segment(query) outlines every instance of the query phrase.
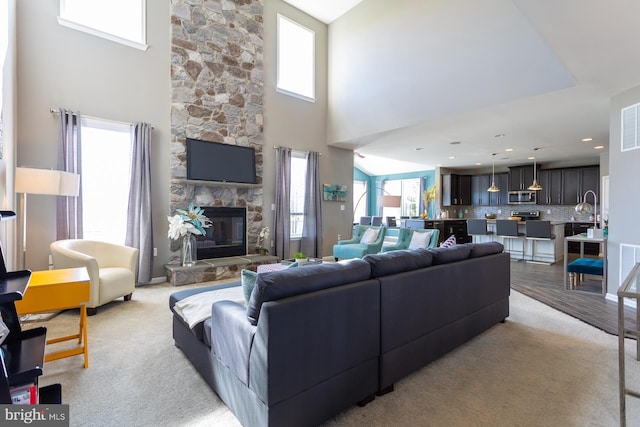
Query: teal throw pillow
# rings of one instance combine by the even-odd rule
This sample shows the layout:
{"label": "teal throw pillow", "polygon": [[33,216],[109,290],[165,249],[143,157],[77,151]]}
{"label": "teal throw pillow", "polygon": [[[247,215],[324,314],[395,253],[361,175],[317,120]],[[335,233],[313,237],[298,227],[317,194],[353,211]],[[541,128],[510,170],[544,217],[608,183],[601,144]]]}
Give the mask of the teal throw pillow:
{"label": "teal throw pillow", "polygon": [[255,285],[258,273],[245,269],[241,269],[241,282],[245,299],[247,303],[249,302],[253,289]]}

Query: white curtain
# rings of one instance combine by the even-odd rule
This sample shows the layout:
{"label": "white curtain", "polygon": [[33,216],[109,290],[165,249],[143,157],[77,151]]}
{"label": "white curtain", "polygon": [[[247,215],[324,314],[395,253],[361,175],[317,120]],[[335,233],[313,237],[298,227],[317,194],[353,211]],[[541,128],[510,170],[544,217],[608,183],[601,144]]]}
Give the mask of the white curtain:
{"label": "white curtain", "polygon": [[305,192],[303,228],[301,242],[301,252],[307,256],[318,257],[322,257],[322,216],[321,212],[322,194],[319,175],[319,161],[320,155],[316,152],[308,152],[306,156],[307,167],[306,171]]}
{"label": "white curtain", "polygon": [[127,217],[126,245],[139,249],[137,283],[148,283],[152,280],[153,260],[153,237],[151,191],[151,163],[150,158],[151,136],[151,125],[144,123],[138,122],[133,124],[130,188]]}
{"label": "white curtain", "polygon": [[70,239],[80,239],[83,237],[82,216],[82,185],[81,162],[81,118],[80,113],[76,113],[60,107],[59,112],[59,132],[58,169],[69,172],[75,173],[80,175],[80,188],[79,195],[75,197],[61,196],[57,197],[57,240]]}

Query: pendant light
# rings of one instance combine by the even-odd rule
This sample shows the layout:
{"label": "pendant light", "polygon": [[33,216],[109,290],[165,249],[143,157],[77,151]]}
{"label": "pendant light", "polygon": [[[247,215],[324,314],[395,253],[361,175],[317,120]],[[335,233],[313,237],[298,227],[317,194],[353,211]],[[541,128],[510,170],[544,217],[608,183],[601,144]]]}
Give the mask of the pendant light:
{"label": "pendant light", "polygon": [[[537,182],[536,159],[535,155],[534,155],[533,160],[534,160],[533,173],[533,181],[532,185],[528,187],[528,190],[537,191],[538,191],[542,190],[542,186]],[[538,150],[538,148],[534,148],[534,154]]]}
{"label": "pendant light", "polygon": [[492,161],[492,181],[491,186],[486,190],[489,192],[498,192],[501,190],[496,186],[495,181],[495,158],[496,152],[491,155],[493,156]]}

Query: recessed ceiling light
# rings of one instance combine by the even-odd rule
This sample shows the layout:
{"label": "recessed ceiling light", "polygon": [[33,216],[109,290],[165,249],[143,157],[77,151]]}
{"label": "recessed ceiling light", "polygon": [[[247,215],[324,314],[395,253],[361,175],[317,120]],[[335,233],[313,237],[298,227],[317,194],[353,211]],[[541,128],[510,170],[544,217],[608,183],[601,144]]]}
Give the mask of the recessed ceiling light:
{"label": "recessed ceiling light", "polygon": [[511,152],[515,149],[511,148],[506,148],[505,151],[507,152]]}
{"label": "recessed ceiling light", "polygon": [[423,147],[418,147],[414,150],[419,151],[420,151],[424,149]]}
{"label": "recessed ceiling light", "polygon": [[498,138],[505,137],[505,134],[503,133],[498,134],[494,135],[494,138]]}
{"label": "recessed ceiling light", "polygon": [[449,156],[449,159],[455,159],[455,156]]}
{"label": "recessed ceiling light", "polygon": [[478,166],[482,165],[482,163],[480,162],[476,162],[475,165]]}
{"label": "recessed ceiling light", "polygon": [[442,166],[442,164],[438,164],[435,166],[440,167]]}
{"label": "recessed ceiling light", "polygon": [[587,138],[583,138],[582,141],[583,142],[589,142],[593,140],[593,138],[589,138],[591,137]]}
{"label": "recessed ceiling light", "polygon": [[461,143],[460,141],[454,141],[450,142],[450,145],[457,145]]}
{"label": "recessed ceiling light", "polygon": [[528,160],[533,160],[536,158],[534,156],[530,156],[529,158],[528,156]]}
{"label": "recessed ceiling light", "polygon": [[598,145],[600,146],[595,146],[594,149],[602,149],[605,147],[602,145]]}

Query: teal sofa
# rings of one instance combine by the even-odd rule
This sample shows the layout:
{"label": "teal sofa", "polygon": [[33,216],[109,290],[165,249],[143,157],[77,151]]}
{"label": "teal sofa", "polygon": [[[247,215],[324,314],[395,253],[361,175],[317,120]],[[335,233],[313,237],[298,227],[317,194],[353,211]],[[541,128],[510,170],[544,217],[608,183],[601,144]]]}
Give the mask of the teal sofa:
{"label": "teal sofa", "polygon": [[[368,254],[375,254],[381,251],[382,246],[386,232],[386,226],[378,226],[356,225],[354,228],[354,235],[352,239],[339,241],[333,248],[333,255],[336,260],[343,259],[361,258]],[[368,228],[379,229],[378,236],[374,242],[367,244],[360,243],[363,235]]]}
{"label": "teal sofa", "polygon": [[412,238],[413,234],[417,232],[432,232],[429,243],[427,247],[432,248],[437,247],[439,236],[439,229],[423,229],[399,228],[398,238],[396,244],[382,247],[381,252],[387,252],[399,250],[404,250],[408,249]]}

